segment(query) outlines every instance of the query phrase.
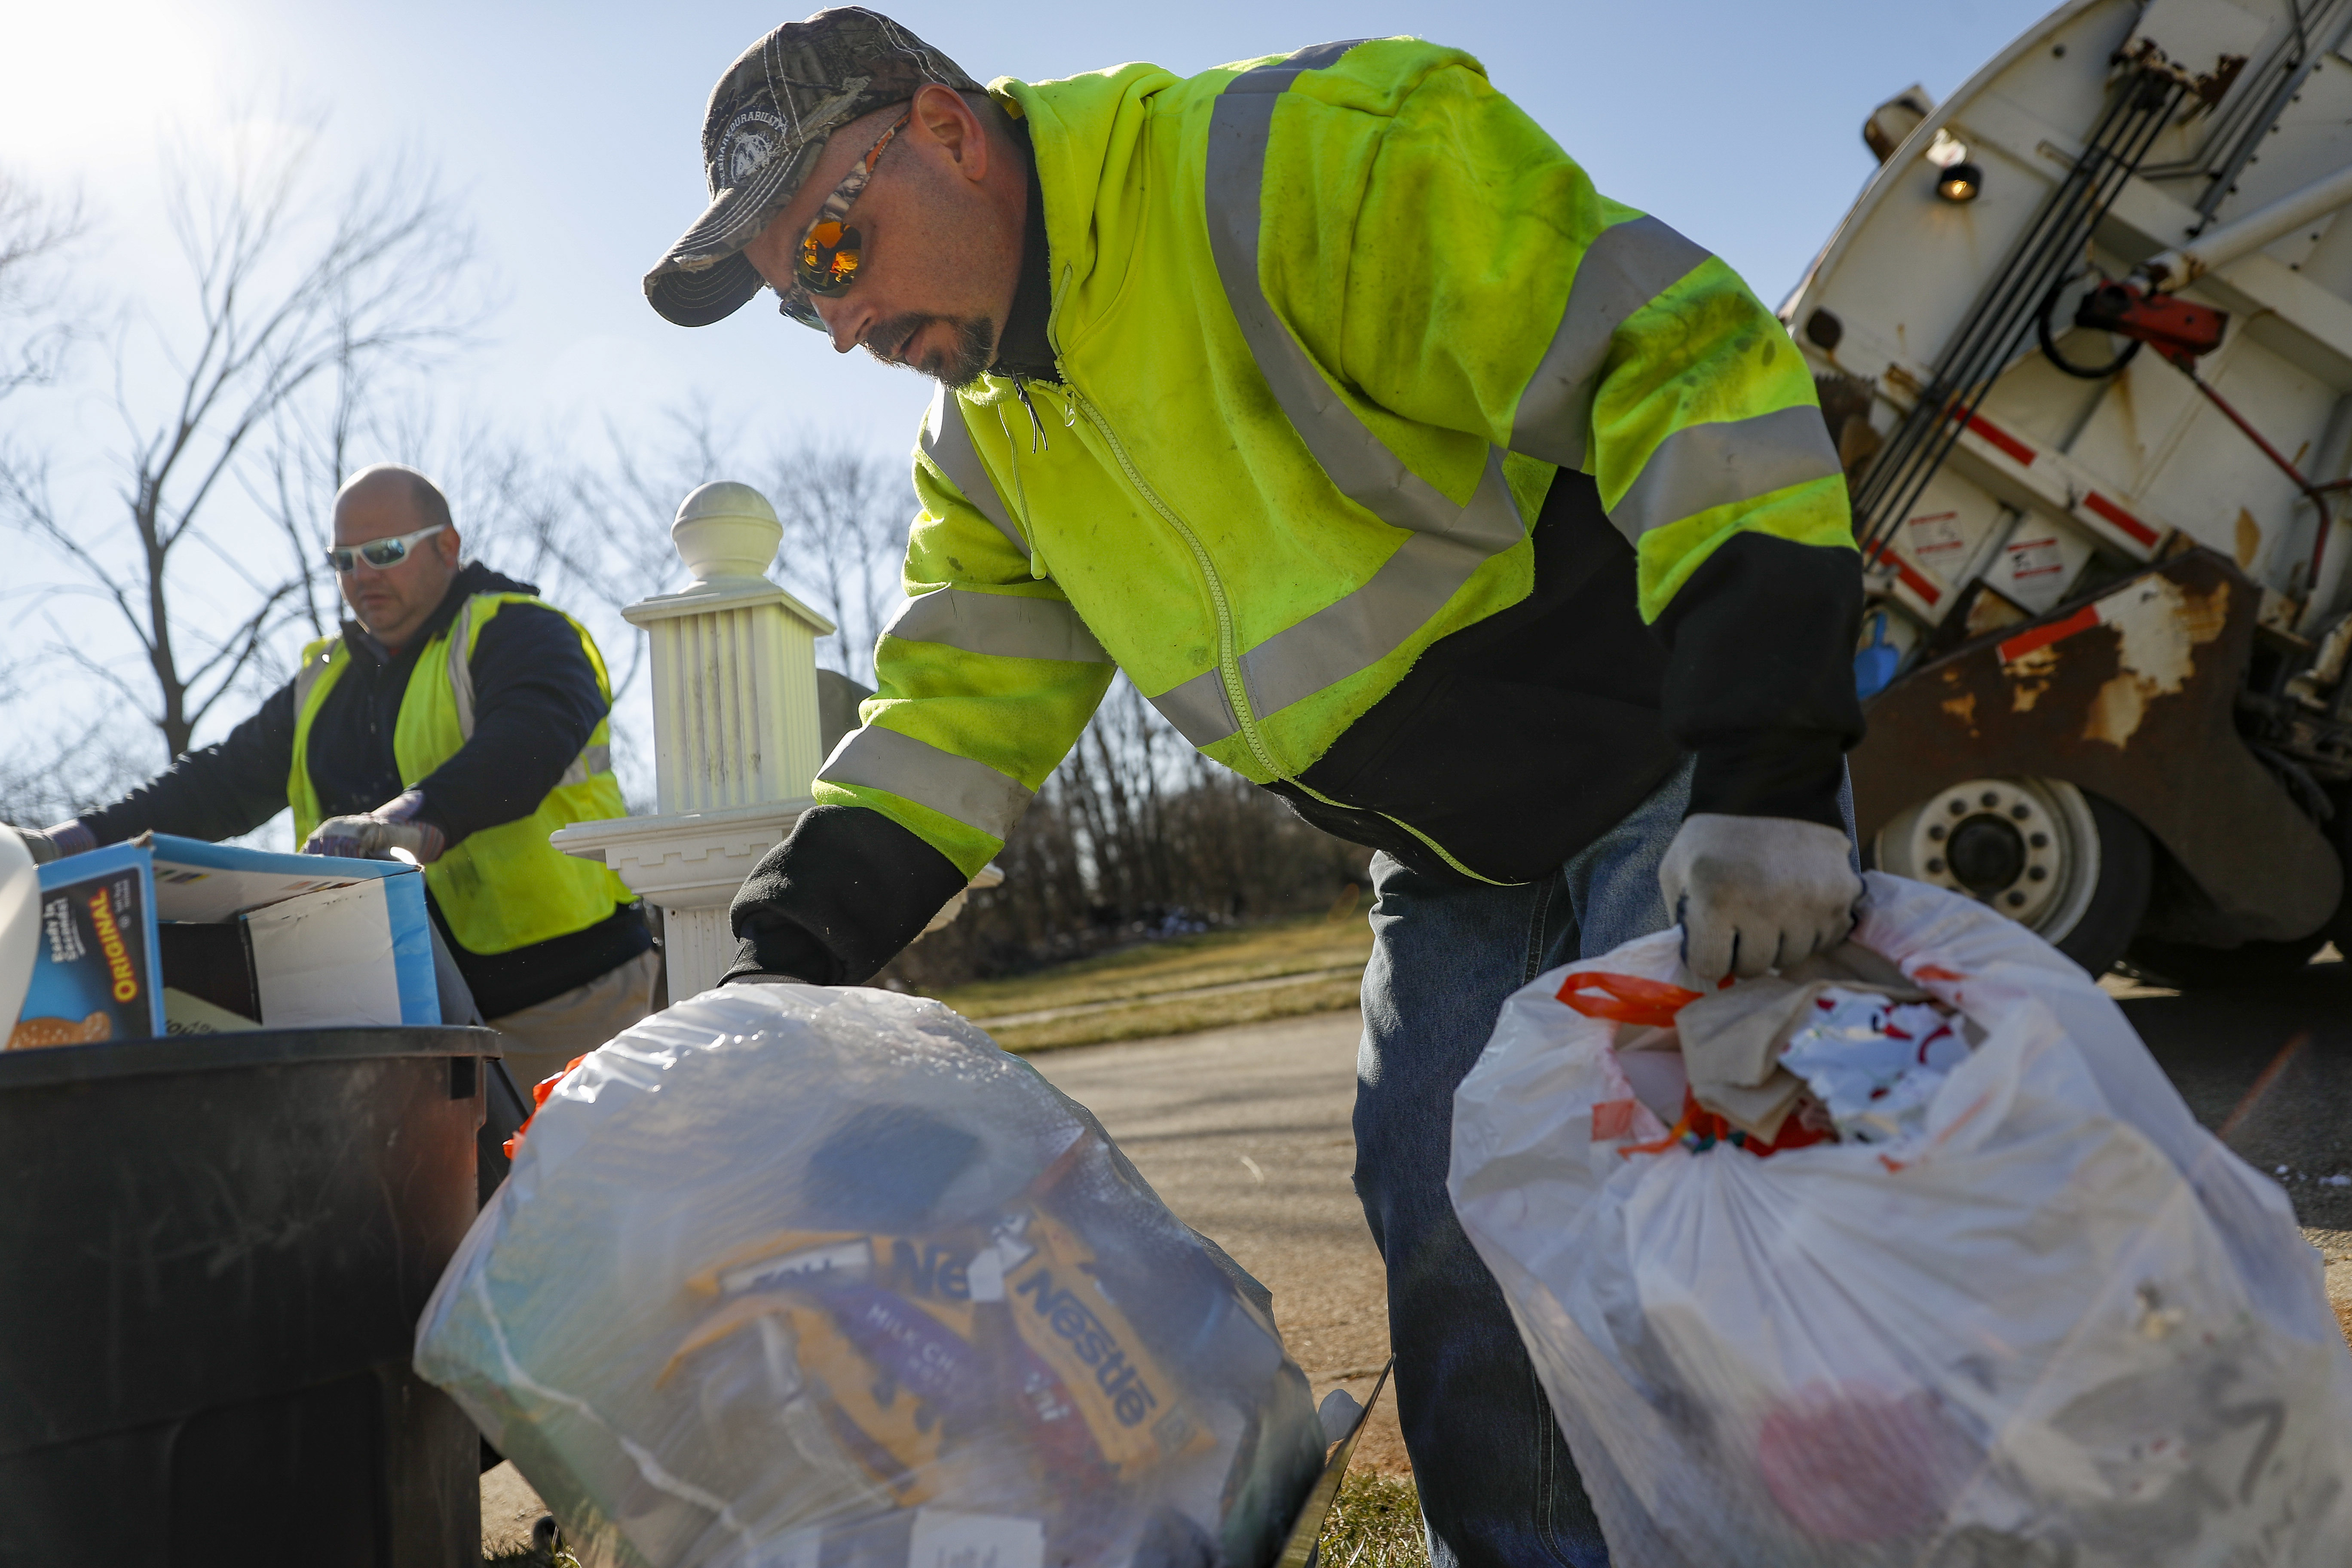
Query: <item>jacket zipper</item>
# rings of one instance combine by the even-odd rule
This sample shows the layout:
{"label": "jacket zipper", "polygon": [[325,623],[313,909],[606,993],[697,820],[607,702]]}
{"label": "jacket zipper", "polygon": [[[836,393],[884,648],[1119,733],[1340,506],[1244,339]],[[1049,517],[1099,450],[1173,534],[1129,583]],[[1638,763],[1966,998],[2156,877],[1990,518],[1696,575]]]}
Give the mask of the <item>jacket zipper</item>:
{"label": "jacket zipper", "polygon": [[1220,675],[1242,733],[1253,757],[1270,777],[1296,782],[1275,763],[1250,703],[1241,671],[1237,630],[1227,593],[1209,554],[1196,534],[1146,481],[1099,410],[1077,389],[1059,363],[1064,385],[1074,405],[1082,413],[1108,445],[1129,482],[1188,546],[1208,588],[1217,624]]}
{"label": "jacket zipper", "polygon": [[[1506,885],[1469,868],[1422,830],[1378,808],[1352,807],[1321,794],[1276,766],[1249,701],[1239,662],[1238,635],[1224,586],[1199,537],[1145,480],[1099,409],[1077,389],[1064,362],[1054,325],[1073,272],[1066,265],[1049,303],[1047,335],[1067,409],[1082,412],[1108,446],[1129,482],[1188,546],[1208,587],[1217,622],[1220,677],[1251,755],[1270,777],[1283,780],[1325,804],[1345,810],[1367,810],[1408,833],[1464,875],[1488,885]],[[1015,391],[1030,416],[1036,440],[1045,437],[1041,423],[1024,381],[1014,378]],[[1072,414],[1065,412],[1065,426],[1074,424]],[[1021,487],[1014,461],[1016,492]]]}
{"label": "jacket zipper", "polygon": [[1220,674],[1242,732],[1254,758],[1271,777],[1281,779],[1318,800],[1340,809],[1368,810],[1412,836],[1460,873],[1489,885],[1505,885],[1467,867],[1428,835],[1398,817],[1376,808],[1349,807],[1313,789],[1276,765],[1247,697],[1240,668],[1237,633],[1225,589],[1199,538],[1144,479],[1098,408],[1080,393],[1056,361],[1069,399],[1103,437],[1130,484],[1189,546],[1208,586],[1218,623]]}

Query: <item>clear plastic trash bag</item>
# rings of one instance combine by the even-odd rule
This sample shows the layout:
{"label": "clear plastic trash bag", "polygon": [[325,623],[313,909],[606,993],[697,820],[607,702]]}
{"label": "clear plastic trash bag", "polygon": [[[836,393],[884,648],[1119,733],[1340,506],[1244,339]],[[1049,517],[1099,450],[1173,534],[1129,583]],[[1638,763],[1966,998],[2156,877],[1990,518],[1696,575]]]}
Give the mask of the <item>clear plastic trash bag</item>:
{"label": "clear plastic trash bag", "polygon": [[1758,1157],[1726,1142],[1627,1153],[1667,1131],[1633,1093],[1612,1043],[1629,1026],[1580,1016],[1556,999],[1567,975],[1592,970],[1688,985],[1673,930],[1540,977],[1507,1000],[1490,1044],[1457,1093],[1450,1185],[1464,1226],[1503,1288],[1598,1511],[1616,1568],[1863,1565],[2031,1568],[2343,1563],[2352,1534],[2352,1358],[2324,1297],[2321,1263],[2282,1193],[2200,1128],[2111,1000],[2080,969],[2022,928],[1961,897],[1874,872],[1856,938],[1970,1021],[1982,1037],[1935,1091],[1918,1135],[1900,1142],[1822,1142]]}
{"label": "clear plastic trash bag", "polygon": [[649,1018],[588,1057],[549,1097],[520,1143],[510,1177],[469,1233],[419,1321],[417,1371],[449,1392],[552,1507],[583,1564],[786,1568],[1042,1568],[1045,1564],[1258,1568],[1269,1561],[1322,1463],[1323,1441],[1304,1374],[1286,1358],[1260,1287],[1169,1213],[1087,1112],[941,1005],[873,989],[752,984],[709,992]]}

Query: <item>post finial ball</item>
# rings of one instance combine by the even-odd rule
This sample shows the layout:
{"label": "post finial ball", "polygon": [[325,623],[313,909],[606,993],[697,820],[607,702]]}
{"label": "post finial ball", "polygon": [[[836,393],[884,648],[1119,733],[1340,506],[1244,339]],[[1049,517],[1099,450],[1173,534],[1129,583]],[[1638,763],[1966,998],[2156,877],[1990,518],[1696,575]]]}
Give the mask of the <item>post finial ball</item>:
{"label": "post finial ball", "polygon": [[725,578],[763,577],[781,542],[783,530],[775,511],[764,495],[751,486],[727,480],[700,485],[683,500],[670,532],[679,556],[698,583]]}

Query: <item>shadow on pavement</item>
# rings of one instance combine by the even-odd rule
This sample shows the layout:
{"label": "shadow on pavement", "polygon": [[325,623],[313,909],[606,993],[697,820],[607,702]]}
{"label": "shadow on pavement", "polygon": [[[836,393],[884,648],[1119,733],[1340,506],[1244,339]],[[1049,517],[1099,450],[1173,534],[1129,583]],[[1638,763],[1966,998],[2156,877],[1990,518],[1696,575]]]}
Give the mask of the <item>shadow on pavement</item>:
{"label": "shadow on pavement", "polygon": [[2352,963],[2314,964],[2294,979],[2252,986],[2125,999],[2121,1007],[2201,1122],[2218,1131],[2233,1151],[2283,1184],[2305,1227],[2352,1231]]}

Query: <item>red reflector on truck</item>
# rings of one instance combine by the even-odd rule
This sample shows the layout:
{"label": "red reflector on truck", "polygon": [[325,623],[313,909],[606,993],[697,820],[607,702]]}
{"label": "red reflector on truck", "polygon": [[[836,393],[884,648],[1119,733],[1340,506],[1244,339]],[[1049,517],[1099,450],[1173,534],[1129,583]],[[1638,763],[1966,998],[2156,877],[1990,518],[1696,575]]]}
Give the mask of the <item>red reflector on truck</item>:
{"label": "red reflector on truck", "polygon": [[2036,458],[2035,450],[2001,429],[1979,414],[1972,414],[1955,406],[1951,416],[1992,446],[2021,465],[2030,466]]}
{"label": "red reflector on truck", "polygon": [[2153,546],[2159,537],[2156,531],[2096,491],[2090,491],[2085,494],[2084,506],[2120,530],[2143,545]]}
{"label": "red reflector on truck", "polygon": [[1941,592],[1922,574],[1885,543],[1872,545],[1869,553],[1871,561],[1892,563],[1900,581],[1924,602],[1932,605],[1940,600]]}
{"label": "red reflector on truck", "polygon": [[2101,625],[2102,619],[2095,604],[2084,607],[2063,619],[2032,628],[2000,643],[1997,650],[2002,663],[2011,662],[2035,650]]}

